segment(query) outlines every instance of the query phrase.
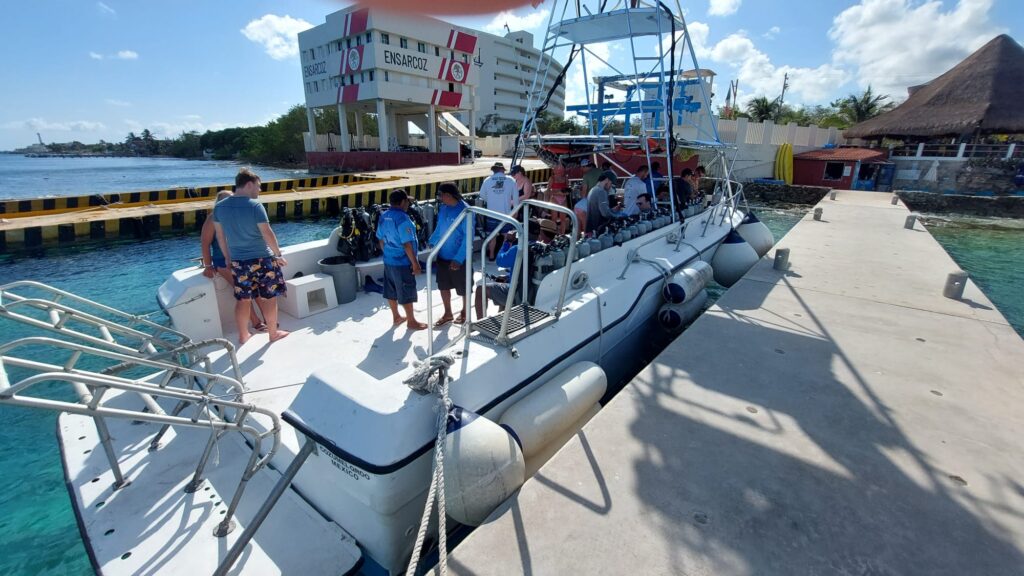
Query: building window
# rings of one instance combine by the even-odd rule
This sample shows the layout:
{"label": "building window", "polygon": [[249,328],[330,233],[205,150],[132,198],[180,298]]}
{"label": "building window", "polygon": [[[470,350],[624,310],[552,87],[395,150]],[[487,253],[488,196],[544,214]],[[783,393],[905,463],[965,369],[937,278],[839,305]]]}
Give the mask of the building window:
{"label": "building window", "polygon": [[389,81],[389,73],[386,69],[384,72],[384,81],[387,82]]}
{"label": "building window", "polygon": [[426,53],[426,47],[425,43],[421,42],[417,43],[417,48],[418,52],[422,53]]}
{"label": "building window", "polygon": [[352,46],[352,42],[351,38],[347,38],[349,39],[346,39],[346,46],[347,48],[351,48]]}
{"label": "building window", "polygon": [[350,85],[355,84],[354,75],[350,75],[349,78],[349,83]]}
{"label": "building window", "polygon": [[400,40],[400,47],[404,49],[408,49],[408,42],[407,38],[401,37]]}
{"label": "building window", "polygon": [[435,56],[440,56],[440,51],[439,47],[435,46]]}
{"label": "building window", "polygon": [[373,82],[374,80],[374,71],[370,70],[372,71],[368,71],[368,78],[370,82]]}
{"label": "building window", "polygon": [[343,48],[342,47],[342,42],[339,40],[336,44],[336,51],[340,52]]}
{"label": "building window", "polygon": [[365,43],[368,44],[372,43],[372,33],[368,32],[365,35]]}
{"label": "building window", "polygon": [[462,57],[464,62],[467,63],[469,62],[469,57],[468,53],[463,53]]}
{"label": "building window", "polygon": [[841,162],[827,162],[825,168],[823,180],[842,180],[844,171],[845,164]]}
{"label": "building window", "polygon": [[381,33],[381,43],[385,45],[389,45],[390,44],[390,40],[389,35],[385,33]]}
{"label": "building window", "polygon": [[310,48],[309,51],[309,56],[310,60],[316,59],[315,58],[315,52],[313,48]]}
{"label": "building window", "polygon": [[362,45],[362,37],[360,36],[355,37],[357,47]]}

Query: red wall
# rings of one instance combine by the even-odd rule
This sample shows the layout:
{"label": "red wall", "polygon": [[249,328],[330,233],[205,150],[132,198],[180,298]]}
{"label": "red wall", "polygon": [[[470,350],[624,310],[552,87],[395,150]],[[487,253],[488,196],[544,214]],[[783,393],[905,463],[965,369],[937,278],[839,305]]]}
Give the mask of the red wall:
{"label": "red wall", "polygon": [[307,160],[310,168],[346,170],[378,170],[397,169],[441,165],[460,165],[459,153],[400,152],[388,152],[358,151],[356,152],[306,152]]}
{"label": "red wall", "polygon": [[839,180],[824,180],[825,170],[827,161],[795,158],[793,169],[793,183],[797,185],[820,186],[829,187],[837,189],[852,189],[853,180],[856,174],[856,161],[842,161],[844,165],[850,168],[850,175]]}

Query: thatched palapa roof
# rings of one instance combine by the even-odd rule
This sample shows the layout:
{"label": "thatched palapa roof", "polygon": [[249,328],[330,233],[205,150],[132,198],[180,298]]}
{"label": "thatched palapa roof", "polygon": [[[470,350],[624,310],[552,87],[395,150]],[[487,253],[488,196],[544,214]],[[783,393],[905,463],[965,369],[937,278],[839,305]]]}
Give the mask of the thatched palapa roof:
{"label": "thatched palapa roof", "polygon": [[913,90],[908,99],[893,110],[851,127],[843,132],[846,138],[919,137],[958,136],[978,133],[987,134],[1024,133],[1024,48],[1007,35],[999,35],[950,70],[928,83]]}

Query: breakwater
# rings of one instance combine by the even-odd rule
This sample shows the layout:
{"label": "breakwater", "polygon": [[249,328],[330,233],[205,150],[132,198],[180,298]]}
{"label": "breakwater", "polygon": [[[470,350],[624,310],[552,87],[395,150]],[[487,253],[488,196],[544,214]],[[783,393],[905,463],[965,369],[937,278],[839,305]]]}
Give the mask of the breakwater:
{"label": "breakwater", "polygon": [[914,211],[941,214],[954,214],[983,217],[1018,218],[1024,218],[1024,196],[988,196],[938,193],[934,192],[901,190],[896,193],[904,203]]}
{"label": "breakwater", "polygon": [[[34,248],[50,244],[68,244],[81,241],[127,238],[147,239],[161,232],[188,232],[200,229],[219,190],[228,189],[230,184],[192,189],[175,189],[67,198],[48,198],[7,202],[0,218],[0,252]],[[475,192],[490,171],[479,166],[463,166],[435,172],[393,171],[367,175],[345,174],[266,182],[260,200],[265,206],[271,221],[276,222],[323,216],[336,216],[342,208],[386,203],[388,191],[402,187],[418,200],[434,199],[438,184],[452,180],[464,191]],[[551,172],[538,161],[527,165],[527,175],[536,182],[545,181]]]}

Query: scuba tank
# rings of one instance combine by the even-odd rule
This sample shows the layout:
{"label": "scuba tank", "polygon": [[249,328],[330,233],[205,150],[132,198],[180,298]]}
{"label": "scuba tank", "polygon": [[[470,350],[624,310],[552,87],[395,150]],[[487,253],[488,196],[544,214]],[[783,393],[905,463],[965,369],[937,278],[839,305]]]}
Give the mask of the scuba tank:
{"label": "scuba tank", "polygon": [[436,225],[436,208],[434,204],[430,202],[425,202],[419,205],[425,227],[427,228],[426,237],[428,238],[432,235]]}
{"label": "scuba tank", "polygon": [[374,248],[377,244],[374,231],[370,223],[370,216],[363,207],[358,207],[353,214],[355,229],[354,233],[355,245],[355,256],[357,261],[364,262],[369,260],[375,256],[376,251]]}
{"label": "scuba tank", "polygon": [[590,254],[595,254],[603,250],[603,244],[601,240],[595,235],[586,240],[586,242],[590,247]]}
{"label": "scuba tank", "polygon": [[411,201],[407,212],[415,227],[417,234],[418,246],[426,246],[428,242],[429,236],[421,207],[417,202]]}
{"label": "scuba tank", "polygon": [[586,257],[590,255],[591,251],[591,245],[588,239],[580,239],[576,244],[576,250],[575,259],[578,260]]}
{"label": "scuba tank", "polygon": [[336,244],[336,249],[339,253],[341,263],[354,263],[356,260],[356,250],[355,222],[351,210],[347,206],[341,209],[341,216],[340,223],[341,231]]}

